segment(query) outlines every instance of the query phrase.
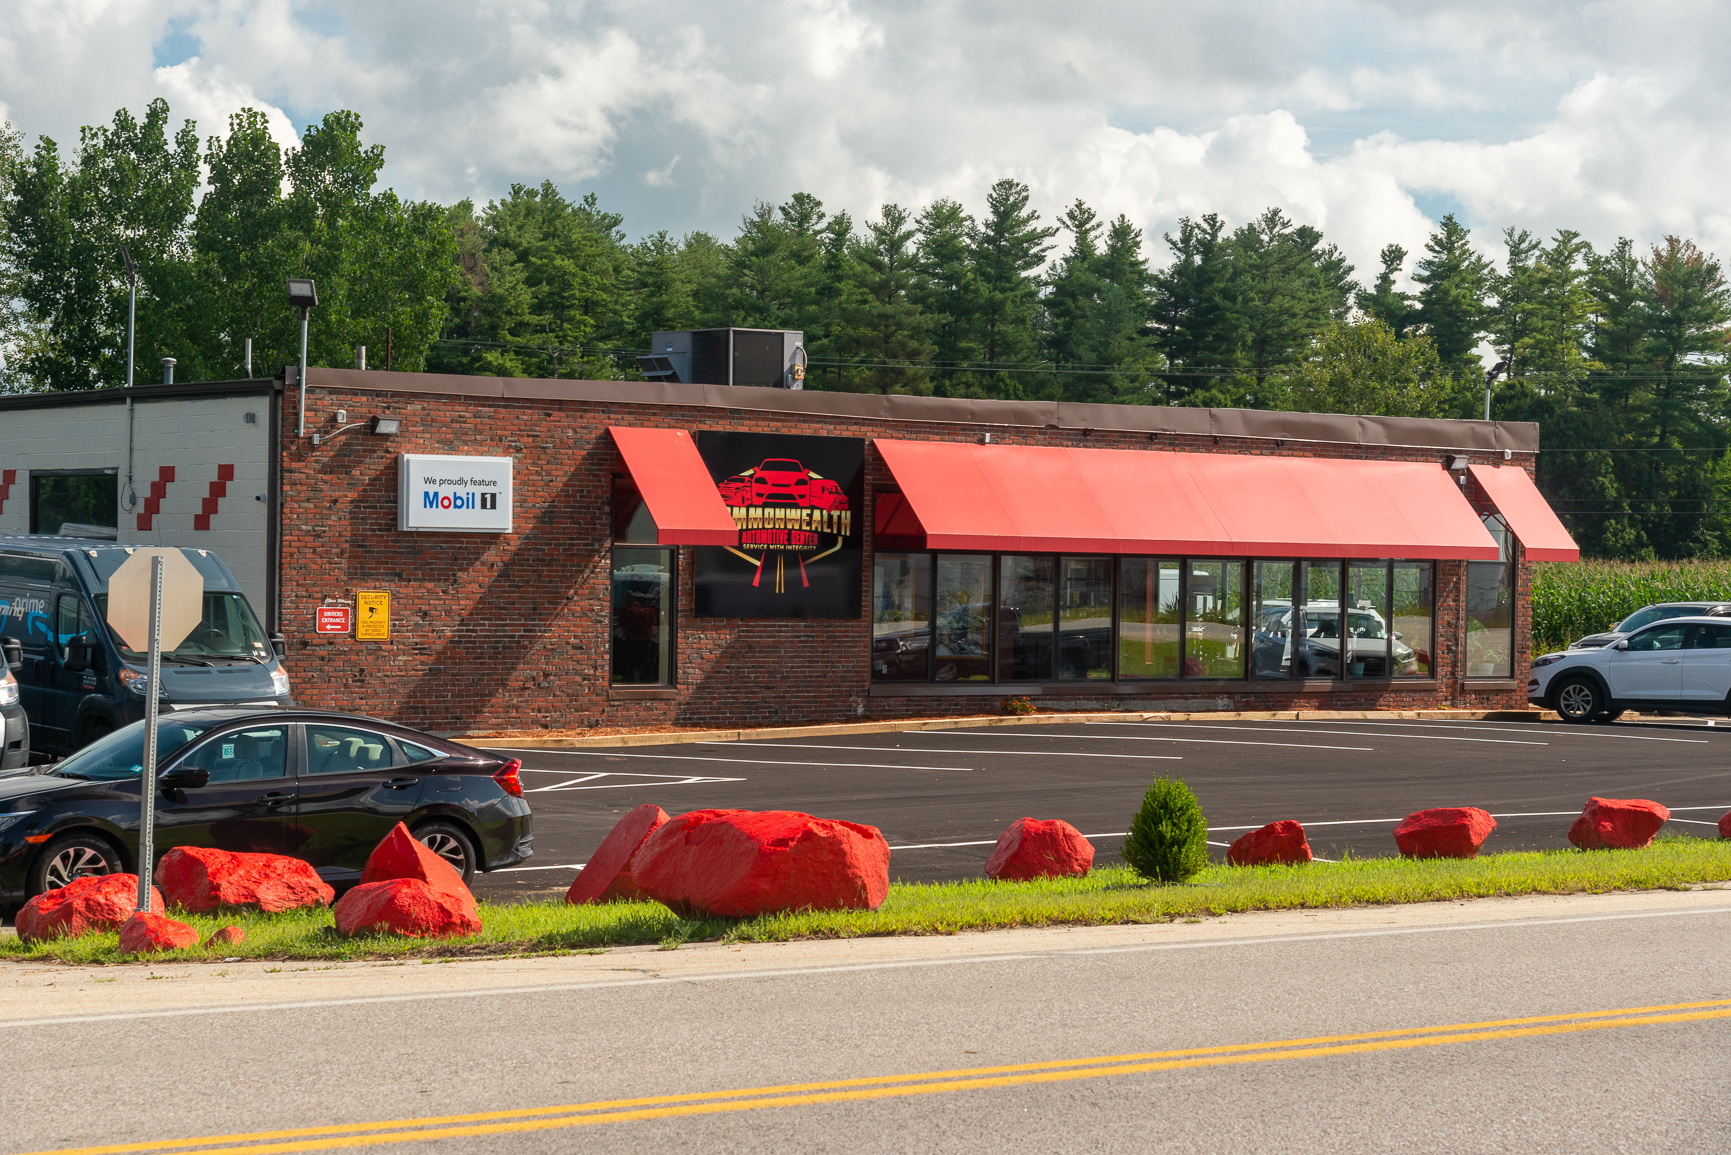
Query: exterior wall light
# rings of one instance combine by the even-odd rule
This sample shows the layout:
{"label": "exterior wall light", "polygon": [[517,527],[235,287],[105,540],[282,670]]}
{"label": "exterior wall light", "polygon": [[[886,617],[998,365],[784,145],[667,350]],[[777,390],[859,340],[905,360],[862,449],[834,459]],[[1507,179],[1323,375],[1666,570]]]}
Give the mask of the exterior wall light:
{"label": "exterior wall light", "polygon": [[[306,436],[306,386],[309,310],[317,305],[316,287],[313,279],[288,277],[286,281],[290,307],[300,308],[302,315],[301,351],[299,374],[299,410],[297,436],[302,437]],[[319,444],[316,435],[313,444]]]}
{"label": "exterior wall light", "polygon": [[399,433],[401,424],[401,418],[375,417],[372,423],[372,433],[381,436],[393,436]]}
{"label": "exterior wall light", "polygon": [[[372,419],[346,424],[328,434],[313,433],[311,438],[312,444],[316,447],[333,439],[348,430],[366,425],[371,433],[382,436],[392,436],[400,432],[401,418],[376,416]],[[347,414],[342,411],[338,411],[340,420]]]}

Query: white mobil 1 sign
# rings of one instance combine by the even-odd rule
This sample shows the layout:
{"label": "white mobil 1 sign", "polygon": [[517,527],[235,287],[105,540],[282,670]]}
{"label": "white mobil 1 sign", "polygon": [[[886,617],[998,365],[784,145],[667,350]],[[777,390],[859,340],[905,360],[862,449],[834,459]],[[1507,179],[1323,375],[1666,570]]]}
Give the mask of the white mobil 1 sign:
{"label": "white mobil 1 sign", "polygon": [[399,530],[414,531],[508,533],[513,530],[513,459],[507,457],[443,456],[403,454],[399,458]]}

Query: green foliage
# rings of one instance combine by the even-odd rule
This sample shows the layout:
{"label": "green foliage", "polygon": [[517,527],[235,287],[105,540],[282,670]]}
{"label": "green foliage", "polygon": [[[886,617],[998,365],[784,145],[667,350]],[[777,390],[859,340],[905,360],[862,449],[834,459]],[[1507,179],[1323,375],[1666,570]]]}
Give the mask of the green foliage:
{"label": "green foliage", "polygon": [[1612,561],[1585,561],[1577,563],[1536,563],[1532,584],[1532,636],[1534,654],[1564,648],[1579,637],[1606,630],[1609,625],[1648,604],[1682,601],[1731,601],[1731,562],[1632,563]]}
{"label": "green foliage", "polygon": [[1471,382],[1460,383],[1449,375],[1428,335],[1416,332],[1402,340],[1382,321],[1372,317],[1331,327],[1322,332],[1287,381],[1282,408],[1305,411],[1424,417],[1451,417],[1465,399],[1469,405],[1473,395]]}
{"label": "green foliage", "polygon": [[1157,778],[1153,781],[1147,791],[1140,809],[1131,821],[1122,852],[1126,861],[1142,876],[1163,883],[1183,882],[1193,877],[1208,864],[1207,823],[1195,795],[1180,779]]}

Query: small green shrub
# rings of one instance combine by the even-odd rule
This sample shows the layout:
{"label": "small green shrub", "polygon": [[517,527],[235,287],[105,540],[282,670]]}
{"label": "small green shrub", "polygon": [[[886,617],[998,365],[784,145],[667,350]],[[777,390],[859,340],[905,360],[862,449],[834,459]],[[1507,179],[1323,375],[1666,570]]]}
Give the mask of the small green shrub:
{"label": "small green shrub", "polygon": [[1003,702],[1003,710],[1005,714],[1019,716],[1031,715],[1036,712],[1035,707],[1030,698],[1022,696],[1006,697]]}
{"label": "small green shrub", "polygon": [[1141,807],[1131,821],[1122,852],[1126,861],[1142,876],[1161,883],[1182,882],[1194,877],[1208,864],[1207,823],[1195,795],[1180,779],[1159,778],[1152,782],[1146,793]]}

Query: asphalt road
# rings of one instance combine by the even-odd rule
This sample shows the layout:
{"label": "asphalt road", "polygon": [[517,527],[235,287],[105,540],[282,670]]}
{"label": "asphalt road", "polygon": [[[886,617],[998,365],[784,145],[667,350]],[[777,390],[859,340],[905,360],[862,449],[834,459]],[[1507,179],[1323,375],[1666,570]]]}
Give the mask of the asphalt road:
{"label": "asphalt road", "polygon": [[[0,1033],[14,1059],[14,1076],[0,1082],[0,1151],[267,1152],[376,1149],[418,1153],[880,1151],[1698,1152],[1731,1149],[1731,1108],[1723,1091],[1731,1026],[1731,895],[1708,893],[1525,900],[1314,914],[1316,931],[1292,930],[1302,915],[1249,915],[1209,924],[734,948],[389,968],[324,968],[304,974],[166,966],[83,972],[4,969]],[[1506,921],[1465,921],[1499,909]]]}
{"label": "asphalt road", "polygon": [[701,808],[789,809],[876,825],[892,844],[892,875],[912,882],[978,877],[998,833],[1022,815],[1068,820],[1096,843],[1099,863],[1117,862],[1121,837],[1150,777],[1178,775],[1195,790],[1208,817],[1216,856],[1240,833],[1277,819],[1299,819],[1317,856],[1396,854],[1390,831],[1409,812],[1432,806],[1478,806],[1498,817],[1485,850],[1565,848],[1567,828],[1589,796],[1652,798],[1674,810],[1670,831],[1715,836],[1714,822],[1731,807],[1731,728],[1689,723],[1633,723],[1580,727],[1560,723],[1207,721],[1030,726],[574,751],[522,750],[524,783],[533,807],[536,855],[525,867],[477,877],[476,894],[498,900],[561,894],[622,812],[649,801],[674,814]]}

